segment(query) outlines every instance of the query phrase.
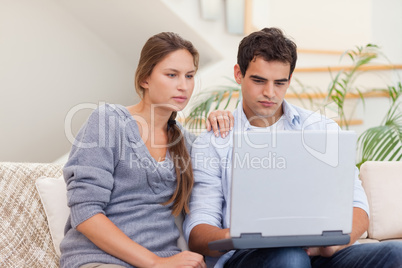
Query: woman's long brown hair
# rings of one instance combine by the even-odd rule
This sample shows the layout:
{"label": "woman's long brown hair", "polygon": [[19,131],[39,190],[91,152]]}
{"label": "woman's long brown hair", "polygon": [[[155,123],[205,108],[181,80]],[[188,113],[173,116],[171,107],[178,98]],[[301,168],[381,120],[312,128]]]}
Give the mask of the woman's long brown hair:
{"label": "woman's long brown hair", "polygon": [[[189,201],[194,181],[190,156],[186,147],[183,134],[179,127],[175,124],[168,124],[168,150],[175,167],[177,182],[176,190],[170,199],[162,205],[167,205],[173,202],[172,214],[176,216],[183,212],[189,213]],[[170,32],[162,32],[151,37],[145,44],[142,50],[135,76],[135,84],[137,93],[142,97],[145,89],[141,86],[141,82],[150,76],[156,64],[163,60],[168,54],[181,49],[187,50],[193,57],[195,69],[198,69],[199,57],[198,51],[194,47],[191,42],[184,39],[177,34]],[[178,112],[173,112],[168,120],[175,120]]]}

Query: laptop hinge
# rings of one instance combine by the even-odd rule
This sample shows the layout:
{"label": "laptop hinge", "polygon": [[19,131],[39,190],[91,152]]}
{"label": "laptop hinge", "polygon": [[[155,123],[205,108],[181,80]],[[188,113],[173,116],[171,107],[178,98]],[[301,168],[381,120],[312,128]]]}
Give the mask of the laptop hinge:
{"label": "laptop hinge", "polygon": [[339,230],[335,231],[324,231],[322,232],[322,236],[336,236],[343,235],[343,232]]}
{"label": "laptop hinge", "polygon": [[[263,233],[243,233],[239,236],[242,238],[251,238],[249,239],[255,238],[259,238],[263,237],[262,234]],[[322,232],[322,236],[338,236],[343,235],[343,232],[339,230],[335,231],[324,231]]]}
{"label": "laptop hinge", "polygon": [[256,238],[260,238],[262,237],[262,233],[243,233],[239,235],[241,236],[239,237],[244,238],[252,239]]}

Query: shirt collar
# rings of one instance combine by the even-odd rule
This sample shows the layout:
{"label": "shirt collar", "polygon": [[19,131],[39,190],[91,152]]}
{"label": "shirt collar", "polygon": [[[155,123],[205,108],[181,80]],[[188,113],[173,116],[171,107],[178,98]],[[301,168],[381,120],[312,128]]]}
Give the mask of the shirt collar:
{"label": "shirt collar", "polygon": [[[289,125],[294,127],[300,125],[300,116],[299,114],[294,107],[285,100],[283,100],[283,105],[284,117],[286,121]],[[234,112],[234,115],[235,121],[239,122],[237,131],[239,130],[246,131],[250,129],[251,125],[248,120],[245,114],[243,108],[243,104],[241,100],[238,105],[238,106]]]}

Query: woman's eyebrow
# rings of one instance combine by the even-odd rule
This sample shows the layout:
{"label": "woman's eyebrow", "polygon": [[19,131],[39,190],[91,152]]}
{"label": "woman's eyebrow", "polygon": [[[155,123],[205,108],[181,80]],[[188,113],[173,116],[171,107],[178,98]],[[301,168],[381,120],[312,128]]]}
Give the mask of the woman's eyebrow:
{"label": "woman's eyebrow", "polygon": [[[163,70],[165,71],[169,71],[179,73],[180,71],[174,68],[167,68]],[[193,70],[186,72],[187,73],[195,73],[196,71],[197,70]]]}

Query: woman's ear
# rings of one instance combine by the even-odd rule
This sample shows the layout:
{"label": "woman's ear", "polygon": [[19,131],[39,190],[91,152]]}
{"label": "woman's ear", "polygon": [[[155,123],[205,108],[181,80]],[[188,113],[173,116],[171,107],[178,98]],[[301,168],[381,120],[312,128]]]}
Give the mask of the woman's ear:
{"label": "woman's ear", "polygon": [[140,84],[142,88],[146,89],[150,86],[148,86],[148,82],[147,79],[143,81],[140,83]]}
{"label": "woman's ear", "polygon": [[235,81],[239,84],[241,84],[242,80],[243,77],[241,72],[240,67],[237,63],[234,67],[234,75]]}

